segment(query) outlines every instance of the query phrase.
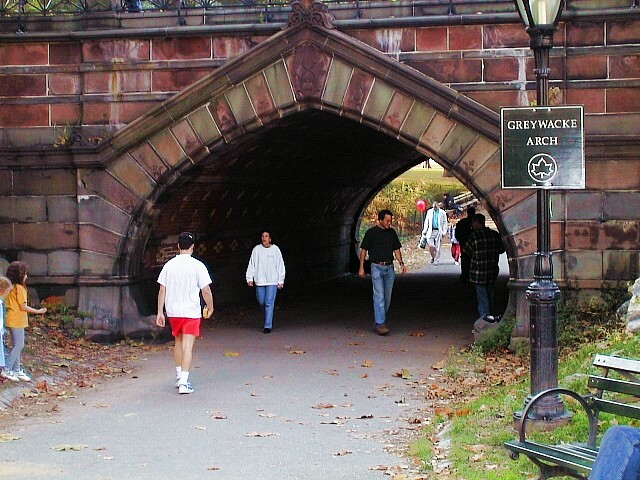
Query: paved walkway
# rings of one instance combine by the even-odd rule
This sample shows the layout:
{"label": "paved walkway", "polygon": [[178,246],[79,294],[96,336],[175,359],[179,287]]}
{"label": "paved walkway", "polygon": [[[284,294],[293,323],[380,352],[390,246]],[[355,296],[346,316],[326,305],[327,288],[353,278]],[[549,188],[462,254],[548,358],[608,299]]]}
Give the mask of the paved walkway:
{"label": "paved walkway", "polygon": [[[320,287],[312,296],[283,292],[279,299],[272,334],[263,335],[256,307],[216,312],[216,320],[205,327],[202,340],[197,343],[195,366],[191,378],[196,390],[192,395],[179,395],[174,385],[174,372],[169,349],[140,360],[132,377],[109,381],[60,403],[61,412],[45,419],[22,420],[7,432],[22,438],[0,445],[0,478],[27,479],[208,479],[349,480],[389,478],[378,468],[406,465],[409,460],[384,451],[391,432],[408,427],[407,419],[419,408],[424,391],[414,381],[434,378],[431,366],[444,358],[450,347],[471,343],[471,330],[475,315],[475,301],[471,289],[461,289],[457,279],[458,268],[448,259],[439,265],[425,267],[422,272],[398,276],[388,322],[392,334],[383,338],[372,333],[370,281],[348,276]],[[408,381],[393,375],[404,368],[412,375]],[[60,444],[84,449],[67,451],[52,450]]]}

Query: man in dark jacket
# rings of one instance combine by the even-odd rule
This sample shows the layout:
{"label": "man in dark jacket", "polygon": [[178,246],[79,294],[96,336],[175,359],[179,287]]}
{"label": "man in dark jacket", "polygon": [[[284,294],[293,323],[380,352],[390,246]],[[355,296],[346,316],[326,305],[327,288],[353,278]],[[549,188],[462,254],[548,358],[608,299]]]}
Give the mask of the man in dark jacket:
{"label": "man in dark jacket", "polygon": [[485,216],[477,213],[473,218],[473,232],[465,242],[463,250],[467,252],[470,258],[469,281],[475,285],[476,289],[478,309],[479,316],[490,321],[495,320],[491,315],[492,311],[495,285],[499,271],[499,256],[506,251],[500,234],[496,231],[490,229],[485,226]]}

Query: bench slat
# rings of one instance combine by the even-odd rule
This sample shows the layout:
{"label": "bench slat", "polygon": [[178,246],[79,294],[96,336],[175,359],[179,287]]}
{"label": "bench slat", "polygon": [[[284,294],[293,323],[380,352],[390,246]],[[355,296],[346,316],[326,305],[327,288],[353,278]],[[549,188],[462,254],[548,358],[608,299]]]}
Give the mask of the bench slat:
{"label": "bench slat", "polygon": [[578,456],[567,450],[572,444],[563,444],[561,450],[554,445],[545,445],[529,441],[521,442],[513,440],[505,443],[506,448],[515,452],[544,461],[572,469],[582,473],[590,473],[597,451],[594,449],[592,455],[587,458],[582,454]]}
{"label": "bench slat", "polygon": [[587,445],[581,444],[557,444],[552,446],[553,448],[566,453],[585,460],[592,462],[594,461],[597,454],[597,449],[592,448]]}
{"label": "bench slat", "polygon": [[590,376],[588,379],[588,387],[601,390],[631,395],[636,396],[640,396],[640,384],[628,381],[609,378],[598,376]]}
{"label": "bench slat", "polygon": [[636,405],[622,403],[594,397],[590,399],[591,405],[595,410],[606,413],[610,413],[616,415],[624,416],[629,418],[640,419],[640,406]]}
{"label": "bench slat", "polygon": [[640,361],[598,354],[594,357],[593,365],[599,367],[625,371],[632,373],[640,374]]}

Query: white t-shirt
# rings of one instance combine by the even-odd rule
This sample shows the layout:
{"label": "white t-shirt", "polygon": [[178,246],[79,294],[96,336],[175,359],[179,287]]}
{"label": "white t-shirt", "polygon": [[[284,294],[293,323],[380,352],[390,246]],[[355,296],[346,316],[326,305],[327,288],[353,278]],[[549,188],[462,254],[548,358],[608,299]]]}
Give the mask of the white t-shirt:
{"label": "white t-shirt", "polygon": [[168,317],[201,318],[200,301],[200,293],[201,289],[212,283],[210,276],[205,265],[188,254],[179,254],[165,264],[158,278],[158,283],[166,287],[165,308]]}
{"label": "white t-shirt", "polygon": [[283,258],[280,250],[277,246],[272,244],[270,247],[264,247],[261,243],[253,249],[246,272],[246,282],[253,281],[256,286],[262,286],[284,284],[285,274],[286,273]]}

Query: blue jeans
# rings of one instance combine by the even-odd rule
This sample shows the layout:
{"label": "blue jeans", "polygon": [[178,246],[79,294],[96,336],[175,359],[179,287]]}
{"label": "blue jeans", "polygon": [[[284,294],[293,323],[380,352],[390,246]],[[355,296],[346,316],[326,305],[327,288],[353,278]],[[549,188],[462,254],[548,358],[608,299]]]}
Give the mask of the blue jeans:
{"label": "blue jeans", "polygon": [[257,301],[264,311],[264,328],[272,328],[273,315],[277,290],[277,285],[268,285],[264,286],[256,286],[256,293]]}
{"label": "blue jeans", "polygon": [[21,354],[25,345],[25,328],[15,328],[9,327],[9,331],[11,332],[12,342],[12,348],[6,360],[6,366],[7,370],[17,371],[21,369]]}
{"label": "blue jeans", "polygon": [[494,297],[494,284],[480,284],[476,283],[475,285],[477,298],[477,304],[479,316],[482,317],[486,315],[491,315]]}
{"label": "blue jeans", "polygon": [[385,316],[390,304],[395,275],[394,265],[384,266],[378,265],[371,263],[371,274],[373,290],[373,299],[374,319],[375,325],[381,325],[385,323]]}
{"label": "blue jeans", "polygon": [[607,430],[602,440],[598,454],[589,478],[591,480],[640,480],[640,429],[634,427],[624,426],[613,426]]}

